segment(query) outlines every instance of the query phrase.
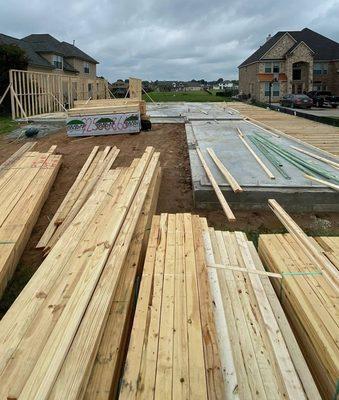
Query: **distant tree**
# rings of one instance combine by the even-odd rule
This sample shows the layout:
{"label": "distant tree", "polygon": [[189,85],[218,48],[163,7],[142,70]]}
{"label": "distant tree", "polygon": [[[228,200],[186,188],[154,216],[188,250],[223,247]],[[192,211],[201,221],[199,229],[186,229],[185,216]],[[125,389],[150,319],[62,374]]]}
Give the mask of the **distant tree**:
{"label": "distant tree", "polygon": [[[0,98],[4,92],[7,88],[9,84],[9,69],[27,70],[28,60],[23,50],[17,46],[13,45],[0,45]],[[10,112],[10,97],[7,95],[0,107],[0,112]]]}
{"label": "distant tree", "polygon": [[223,78],[219,78],[216,82],[217,83],[222,83],[223,82]]}

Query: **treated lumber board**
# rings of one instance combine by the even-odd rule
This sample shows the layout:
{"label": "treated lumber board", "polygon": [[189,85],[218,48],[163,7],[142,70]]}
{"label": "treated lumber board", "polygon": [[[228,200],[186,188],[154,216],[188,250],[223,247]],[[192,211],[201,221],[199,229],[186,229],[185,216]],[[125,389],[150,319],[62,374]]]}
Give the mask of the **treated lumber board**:
{"label": "treated lumber board", "polygon": [[99,149],[99,146],[95,146],[81,169],[76,179],[68,192],[64,198],[58,209],[51,220],[43,235],[40,239],[36,247],[38,248],[42,248],[46,247],[49,240],[50,240],[57,228],[57,221],[62,221],[65,217],[61,215],[69,212],[64,211],[66,207],[70,208],[69,202],[71,202],[72,197],[77,190],[78,186],[80,182],[83,178],[93,160]]}
{"label": "treated lumber board", "polygon": [[[62,235],[78,213],[94,189],[101,177],[103,173],[107,171],[113,163],[118,155],[119,151],[118,149],[113,149],[109,154],[110,148],[108,145],[105,150],[101,153],[100,151],[98,154],[99,159],[92,171],[89,167],[90,175],[86,181],[86,177],[84,177],[84,185],[82,189],[68,213],[64,218],[64,213],[61,213],[56,221],[58,225],[57,229],[54,234],[52,238],[47,242],[46,249],[48,250],[53,247]],[[65,212],[65,208],[61,211]]]}
{"label": "treated lumber board", "polygon": [[201,225],[199,216],[192,216],[192,222],[194,241],[195,251],[198,288],[198,294],[200,306],[201,322],[201,329],[203,337],[203,341],[205,362],[205,372],[207,384],[208,399],[223,399],[225,391],[221,367],[214,316],[212,307],[213,303],[208,277],[206,265],[202,226]]}
{"label": "treated lumber board", "polygon": [[274,278],[282,279],[283,277],[281,274],[264,271],[250,270],[246,268],[239,267],[226,265],[220,264],[212,264],[206,266],[210,268],[224,269],[232,271],[242,272],[250,274],[254,274],[259,275],[266,276]]}
{"label": "treated lumber board", "polygon": [[[101,233],[105,226],[104,221],[105,210],[110,212],[111,208],[109,202],[112,198],[107,193],[112,185],[122,183],[126,171],[111,172],[112,177],[107,178],[89,200],[64,235],[37,271],[34,276],[5,316],[1,322],[0,343],[1,350],[0,367],[0,397],[10,394],[18,397],[24,384],[29,376],[39,357],[47,340],[50,335],[75,288],[84,269],[77,262],[80,253],[88,254],[88,240],[100,242]],[[8,335],[8,331],[15,329],[15,333]],[[22,358],[26,360],[22,369]]]}
{"label": "treated lumber board", "polygon": [[303,249],[315,263],[320,269],[328,281],[338,293],[339,289],[338,284],[339,280],[339,272],[336,268],[324,255],[314,244],[310,239],[295,222],[278,203],[278,202],[273,199],[269,199],[268,203],[270,207],[277,217]]}
{"label": "treated lumber board", "polygon": [[[24,190],[20,190],[20,197],[7,214],[0,228],[0,298],[8,282],[11,278],[39,215],[41,209],[49,193],[51,187],[55,179],[61,164],[61,156],[54,155],[49,157],[48,163],[40,167],[31,182],[31,185]],[[20,187],[20,181],[16,184]]]}
{"label": "treated lumber board", "polygon": [[[255,294],[261,315],[268,334],[269,342],[275,358],[284,388],[289,398],[293,399],[295,398],[302,399],[306,397],[289,355],[284,339],[264,290],[259,275],[249,274],[249,279]],[[254,271],[256,268],[250,253],[246,239],[244,238],[244,234],[238,233],[235,234],[243,259],[248,268]]]}
{"label": "treated lumber board", "polygon": [[[60,382],[60,372],[78,328],[84,313],[88,314],[87,306],[112,248],[116,240],[128,210],[138,189],[141,178],[145,172],[153,152],[153,148],[147,148],[139,164],[135,169],[130,181],[109,217],[107,222],[108,226],[104,231],[100,242],[95,248],[83,277],[79,282],[49,337],[41,354],[21,393],[22,398],[46,397],[50,394],[56,381]],[[73,374],[61,375],[66,379],[61,386],[63,391],[74,394],[79,388],[77,384],[83,383],[82,376],[77,375],[73,367]],[[102,313],[97,313],[94,317],[106,319],[108,308],[104,308]],[[73,352],[74,356],[87,358],[92,352],[85,353]],[[82,257],[88,258],[88,254],[82,254],[78,260],[79,264]],[[101,296],[99,300],[105,301],[111,297]],[[102,325],[98,324],[95,328],[102,329]],[[91,372],[86,369],[84,377]],[[73,382],[77,387],[72,389]],[[113,271],[112,276],[117,279]],[[67,330],[63,329],[66,323]],[[81,341],[83,335],[79,335]],[[77,363],[74,365],[83,365]]]}
{"label": "treated lumber board", "polygon": [[[321,400],[319,392],[315,383],[296,339],[285,314],[268,276],[266,279],[261,279],[262,284],[277,322],[282,333],[287,347],[295,368],[297,372],[308,399]],[[264,272],[266,272],[253,243],[249,241],[248,246],[254,263],[257,270]]]}
{"label": "treated lumber board", "polygon": [[[219,278],[221,283],[224,306],[227,310],[227,319],[231,337],[234,345],[231,350],[236,352],[234,357],[237,371],[239,371],[238,384],[239,382],[239,394],[245,398],[251,398],[256,395],[266,399],[265,390],[256,357],[256,350],[251,339],[251,332],[248,328],[248,324],[254,320],[247,321],[251,314],[250,309],[243,306],[244,299],[240,298],[244,296],[243,286],[240,281],[241,275],[235,275],[230,271],[220,271]],[[215,231],[222,264],[238,265],[238,261],[236,253],[231,241],[231,235],[227,232]]]}
{"label": "treated lumber board", "polygon": [[[221,291],[219,286],[217,272],[212,269],[208,269],[208,275],[213,299],[215,324],[216,324],[219,353],[224,382],[224,394],[225,398],[234,399],[239,399],[237,376],[237,372],[235,368],[230,339],[222,299]],[[206,219],[202,218],[200,219],[202,227],[206,261],[207,265],[214,265],[216,262],[214,252],[217,253],[217,249],[212,247],[212,242],[216,242],[214,230],[209,231]]]}
{"label": "treated lumber board", "polygon": [[213,149],[211,148],[207,148],[207,151],[227,181],[231,187],[234,192],[237,193],[244,191],[235,179],[227,169],[216,155]]}
{"label": "treated lumber board", "polygon": [[185,262],[186,266],[185,270],[186,274],[186,301],[188,324],[188,340],[189,362],[190,397],[196,399],[204,399],[208,398],[208,391],[205,373],[203,341],[201,327],[201,316],[199,310],[199,300],[196,264],[194,249],[194,241],[192,223],[192,216],[189,214],[184,214],[184,223],[185,235],[184,240]]}
{"label": "treated lumber board", "polygon": [[319,178],[306,174],[304,174],[304,176],[305,178],[321,184],[329,187],[335,190],[335,191],[339,191],[339,185],[337,185]]}
{"label": "treated lumber board", "polygon": [[[167,215],[162,213],[161,217],[155,216],[153,220],[150,235],[150,239],[146,254],[145,263],[140,286],[139,294],[131,336],[125,366],[124,374],[122,380],[120,395],[119,399],[132,399],[136,398],[137,391],[145,386],[138,384],[145,378],[144,375],[140,375],[143,358],[143,353],[148,351],[147,350],[149,344],[147,340],[148,331],[154,323],[154,319],[150,319],[150,314],[152,310],[157,311],[157,303],[153,302],[154,291],[158,291],[158,285],[162,286],[163,255],[164,255],[166,243],[166,229]],[[152,303],[152,309],[148,307]],[[158,273],[154,274],[155,270]]]}
{"label": "treated lumber board", "polygon": [[[149,148],[145,153],[131,178],[131,182],[141,173],[141,181],[126,217],[124,223],[108,258],[107,263],[99,279],[97,288],[94,290],[92,298],[81,322],[81,324],[73,340],[71,350],[67,355],[51,392],[50,398],[69,399],[75,399],[82,398],[87,385],[90,374],[97,352],[107,320],[119,279],[121,273],[121,269],[124,264],[131,241],[151,182],[156,173],[160,154],[156,153],[152,156],[154,150]],[[76,365],[83,365],[83,370],[79,372],[73,367]],[[77,298],[76,291],[72,297]],[[119,201],[116,206],[119,210]],[[110,228],[112,231],[113,224]],[[146,166],[142,166],[145,162]]]}
{"label": "treated lumber board", "polygon": [[139,219],[125,263],[119,285],[112,306],[91,374],[84,398],[90,400],[102,400],[111,398],[117,395],[118,386],[118,381],[122,367],[123,358],[128,340],[128,336],[132,313],[136,276],[144,257],[142,248],[147,240],[148,234],[147,230],[150,226],[157,202],[161,178],[161,173],[160,169],[157,175],[151,184],[145,202],[144,208]]}
{"label": "treated lumber board", "polygon": [[187,323],[183,323],[183,321],[187,321],[186,292],[185,262],[184,241],[184,237],[185,233],[184,228],[184,219],[183,214],[176,214],[176,226],[175,239],[176,253],[175,266],[175,299],[174,320],[173,343],[173,397],[179,400],[189,398],[189,361],[188,342]]}
{"label": "treated lumber board", "polygon": [[206,174],[211,183],[213,188],[220,203],[223,209],[228,220],[228,221],[232,222],[236,219],[226,200],[223,195],[217,183],[202,154],[202,153],[199,148],[196,148],[197,153],[202,164]]}
{"label": "treated lumber board", "polygon": [[174,318],[174,298],[175,294],[174,290],[175,286],[174,276],[175,266],[175,215],[169,213],[167,223],[166,254],[165,253],[164,275],[162,293],[162,298],[160,314],[160,324],[158,344],[158,355],[155,382],[156,382],[154,397],[172,400],[172,380],[168,377],[173,375],[173,340]]}
{"label": "treated lumber board", "polygon": [[268,176],[271,179],[275,179],[275,177],[273,174],[263,162],[250,146],[245,139],[243,134],[240,128],[237,127],[237,130],[239,134],[239,138],[249,151],[260,166]]}
{"label": "treated lumber board", "polygon": [[[322,288],[326,288],[331,297],[333,302],[337,302],[337,297],[331,287],[322,275],[313,276],[302,275],[297,277],[286,278],[283,289],[279,286],[275,288],[281,296],[281,302],[293,327],[307,362],[313,374],[323,398],[332,398],[335,391],[336,379],[338,375],[338,327],[331,327],[330,318],[336,321],[336,312],[334,308],[324,308]],[[312,271],[312,262],[290,235],[261,235],[259,239],[259,255],[269,269],[277,271],[286,270],[293,272],[305,269]]]}

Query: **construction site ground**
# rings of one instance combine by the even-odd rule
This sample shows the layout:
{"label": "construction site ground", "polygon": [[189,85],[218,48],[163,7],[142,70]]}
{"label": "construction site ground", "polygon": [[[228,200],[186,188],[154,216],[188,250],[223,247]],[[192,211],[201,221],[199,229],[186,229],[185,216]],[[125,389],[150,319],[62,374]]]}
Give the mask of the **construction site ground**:
{"label": "construction site ground", "polygon": [[[161,152],[162,180],[158,202],[157,213],[165,212],[176,213],[188,212],[207,217],[209,225],[221,230],[241,230],[247,233],[248,237],[255,241],[260,233],[286,232],[283,227],[270,209],[259,211],[236,211],[236,220],[233,224],[228,222],[222,210],[203,210],[194,208],[192,191],[191,176],[185,128],[185,124],[154,124],[152,130],[135,135],[124,135],[91,137],[76,139],[67,137],[65,128],[55,133],[39,139],[34,149],[38,151],[46,151],[52,145],[57,145],[57,153],[63,155],[62,165],[48,198],[43,208],[14,275],[0,303],[0,319],[6,311],[30,278],[40,265],[43,259],[42,252],[35,247],[53,215],[71,186],[94,145],[104,145],[117,146],[121,151],[114,166],[127,166],[135,158],[141,156],[147,146],[154,146],[156,150]],[[316,213],[291,214],[295,221],[310,235],[339,235],[339,213],[320,212]],[[18,141],[10,143],[8,138],[4,134],[0,138],[0,163],[2,163],[22,145],[25,141]]]}

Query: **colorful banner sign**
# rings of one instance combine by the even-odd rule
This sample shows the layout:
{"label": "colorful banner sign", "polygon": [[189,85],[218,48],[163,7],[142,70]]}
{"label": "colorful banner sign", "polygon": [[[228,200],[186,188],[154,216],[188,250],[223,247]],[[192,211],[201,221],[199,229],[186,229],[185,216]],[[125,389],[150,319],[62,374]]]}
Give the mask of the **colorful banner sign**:
{"label": "colorful banner sign", "polygon": [[75,116],[67,118],[67,135],[74,137],[81,136],[104,135],[131,133],[140,132],[141,126],[140,117],[140,113],[126,113],[122,114],[102,115]]}

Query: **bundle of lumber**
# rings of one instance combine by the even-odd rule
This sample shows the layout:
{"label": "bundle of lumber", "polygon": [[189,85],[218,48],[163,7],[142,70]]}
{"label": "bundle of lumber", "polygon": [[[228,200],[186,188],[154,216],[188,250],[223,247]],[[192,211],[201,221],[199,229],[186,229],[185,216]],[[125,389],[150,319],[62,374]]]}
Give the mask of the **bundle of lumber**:
{"label": "bundle of lumber", "polygon": [[47,251],[49,251],[70,225],[79,211],[92,193],[94,189],[104,174],[111,168],[119,153],[119,148],[107,146],[104,149],[99,151],[99,146],[95,146],[79,173],[71,188],[68,192],[58,209],[51,220],[44,234],[37,245],[37,248],[43,248]]}
{"label": "bundle of lumber", "polygon": [[[100,380],[105,383],[103,394],[108,398],[111,389],[108,381],[119,375],[117,368],[123,356],[124,337],[133,291],[134,279],[142,248],[143,238],[150,214],[154,209],[160,174],[159,153],[155,153],[153,148],[148,147],[141,158],[134,160],[130,167],[111,170],[104,173],[90,196],[66,230],[54,246],[40,267],[6,314],[0,323],[0,398],[45,399],[64,399],[95,398],[96,388],[101,387]],[[116,325],[117,320],[125,327]],[[104,364],[108,370],[103,374]],[[116,331],[112,334],[112,325]]]}
{"label": "bundle of lumber", "polygon": [[[282,305],[288,317],[315,380],[324,399],[333,399],[338,395],[339,359],[339,350],[338,346],[339,340],[338,317],[338,292],[323,273],[317,261],[305,252],[298,239],[290,234],[261,235],[259,239],[259,255],[269,270],[283,274],[284,278],[281,283],[276,284],[276,290],[280,297]],[[314,246],[338,268],[339,264],[339,238],[328,238],[322,237],[315,240],[309,238]]]}
{"label": "bundle of lumber", "polygon": [[207,273],[204,262],[204,251],[199,217],[188,214],[161,214],[163,215],[154,217],[145,262],[140,289],[119,399],[163,399],[194,399],[223,398],[223,382],[217,346]]}
{"label": "bundle of lumber", "polygon": [[280,274],[270,274],[265,271],[252,243],[248,242],[244,234],[216,231],[208,228],[206,220],[189,214],[163,214],[154,217],[145,262],[119,399],[256,399],[320,399],[319,393],[269,280],[270,275],[280,279]]}
{"label": "bundle of lumber", "polygon": [[68,116],[81,116],[106,114],[111,115],[111,114],[130,113],[135,113],[140,111],[139,104],[118,104],[114,105],[110,104],[105,104],[98,106],[87,106],[83,105],[82,107],[74,108],[68,110]]}
{"label": "bundle of lumber", "polygon": [[[204,237],[207,260],[207,265],[211,266],[209,273],[215,308],[215,314],[222,367],[225,382],[226,398],[253,399],[257,398],[272,399],[320,399],[319,393],[278,300],[270,281],[271,276],[275,282],[281,282],[281,276],[267,273],[261,263],[253,243],[247,240],[245,234],[240,232],[227,232],[215,231],[204,224]],[[238,397],[233,396],[236,392]]]}
{"label": "bundle of lumber", "polygon": [[74,101],[74,109],[85,108],[101,107],[122,106],[135,106],[139,107],[140,112],[141,116],[146,114],[146,103],[144,100],[140,100],[127,98],[123,98],[119,99],[108,99],[92,100],[94,99],[88,100],[80,100]]}
{"label": "bundle of lumber", "polygon": [[17,264],[24,249],[52,185],[58,172],[61,162],[61,156],[53,154],[55,146],[49,151],[45,153],[26,151],[33,146],[29,143],[21,147],[7,162],[2,165],[0,179],[0,298],[17,265]]}

